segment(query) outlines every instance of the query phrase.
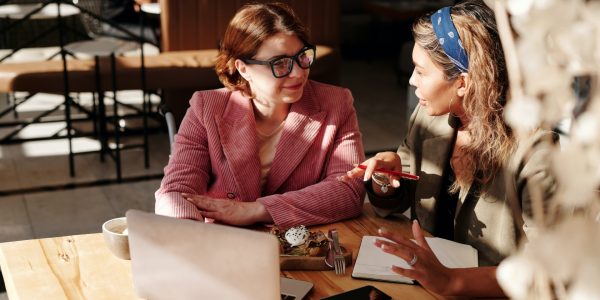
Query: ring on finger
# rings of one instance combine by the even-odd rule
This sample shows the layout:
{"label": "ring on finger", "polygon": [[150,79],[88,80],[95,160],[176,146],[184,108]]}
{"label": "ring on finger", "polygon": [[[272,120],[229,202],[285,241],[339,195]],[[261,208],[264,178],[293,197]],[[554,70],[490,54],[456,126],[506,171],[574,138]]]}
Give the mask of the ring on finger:
{"label": "ring on finger", "polygon": [[418,257],[417,257],[416,253],[413,253],[413,257],[412,258],[408,263],[410,266],[414,266],[417,262],[418,261]]}

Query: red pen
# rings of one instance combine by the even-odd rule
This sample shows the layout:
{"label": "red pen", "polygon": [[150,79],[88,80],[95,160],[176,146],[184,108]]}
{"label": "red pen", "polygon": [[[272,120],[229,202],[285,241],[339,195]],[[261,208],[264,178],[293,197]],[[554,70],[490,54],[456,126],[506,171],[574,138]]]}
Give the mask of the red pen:
{"label": "red pen", "polygon": [[[419,176],[406,173],[402,172],[398,172],[396,171],[379,168],[378,168],[374,170],[376,172],[385,173],[387,174],[399,176],[399,177],[411,180],[419,180]],[[364,165],[357,165],[357,167],[361,169],[366,170],[366,166]]]}

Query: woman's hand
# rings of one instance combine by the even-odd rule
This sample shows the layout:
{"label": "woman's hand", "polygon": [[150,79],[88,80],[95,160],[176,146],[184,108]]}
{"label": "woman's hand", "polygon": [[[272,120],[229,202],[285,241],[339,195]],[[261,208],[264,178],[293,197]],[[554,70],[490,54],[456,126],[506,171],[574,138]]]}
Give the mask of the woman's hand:
{"label": "woman's hand", "polygon": [[413,262],[412,269],[406,269],[396,266],[392,266],[392,271],[399,274],[416,280],[425,288],[437,294],[444,295],[452,294],[454,289],[453,274],[453,269],[450,269],[441,264],[427,243],[416,219],[411,226],[416,243],[399,235],[394,234],[384,229],[379,229],[379,235],[389,239],[397,243],[380,240],[376,240],[375,245],[382,249],[382,251],[398,256],[408,262]]}
{"label": "woman's hand", "polygon": [[[375,169],[379,168],[401,172],[402,168],[401,160],[398,154],[394,152],[389,151],[387,152],[383,152],[377,153],[374,157],[370,158],[362,163],[360,164],[366,167],[366,169],[359,168],[358,166],[348,172],[344,177],[350,179],[359,178],[362,176],[363,180],[366,181],[370,178],[375,171]],[[399,178],[396,176],[390,176],[391,181],[394,186],[399,186]]]}
{"label": "woman's hand", "polygon": [[[375,170],[379,168],[401,172],[402,168],[401,160],[398,154],[394,152],[381,152],[360,164],[367,167],[364,169],[357,167],[347,172],[347,174],[339,177],[338,180],[342,181],[346,181],[351,179],[362,178],[363,181],[368,181],[376,171]],[[400,187],[400,178],[397,176],[384,174],[382,173],[379,175],[387,177],[387,182],[391,183],[391,189],[386,187],[386,191],[382,191],[381,186],[374,182],[373,185],[373,189],[376,194],[380,196],[385,196],[393,193],[393,189]]]}
{"label": "woman's hand", "polygon": [[201,195],[195,195],[182,193],[182,196],[188,201],[192,203],[200,210],[203,217],[210,218],[222,223],[240,226],[250,225],[259,222],[272,222],[272,218],[268,212],[262,204],[258,202],[243,202],[226,199],[219,199]]}

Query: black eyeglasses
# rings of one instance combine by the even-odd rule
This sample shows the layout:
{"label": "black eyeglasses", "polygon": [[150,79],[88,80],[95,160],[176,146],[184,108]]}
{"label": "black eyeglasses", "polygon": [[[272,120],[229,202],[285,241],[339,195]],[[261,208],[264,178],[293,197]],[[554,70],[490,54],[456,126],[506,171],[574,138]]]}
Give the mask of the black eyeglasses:
{"label": "black eyeglasses", "polygon": [[312,64],[314,60],[316,52],[316,47],[312,45],[307,45],[301,49],[298,53],[292,56],[285,56],[279,57],[266,61],[250,59],[241,59],[245,63],[250,64],[269,65],[271,68],[273,76],[277,78],[281,78],[286,76],[290,74],[293,68],[294,62],[295,60],[302,69],[308,69]]}

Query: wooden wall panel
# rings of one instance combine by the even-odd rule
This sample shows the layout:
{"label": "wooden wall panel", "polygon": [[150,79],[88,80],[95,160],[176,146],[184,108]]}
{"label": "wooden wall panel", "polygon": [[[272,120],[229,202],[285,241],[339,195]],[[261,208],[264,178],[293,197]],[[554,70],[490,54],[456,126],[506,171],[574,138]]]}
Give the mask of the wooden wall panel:
{"label": "wooden wall panel", "polygon": [[[162,43],[163,51],[206,49],[216,48],[218,42],[223,35],[228,23],[239,7],[248,2],[256,2],[258,1],[238,0],[161,0],[162,13],[161,17]],[[309,28],[311,33],[311,39],[312,43],[332,46],[339,49],[340,31],[340,0],[290,0],[286,1]],[[261,2],[273,2],[267,0]]]}

